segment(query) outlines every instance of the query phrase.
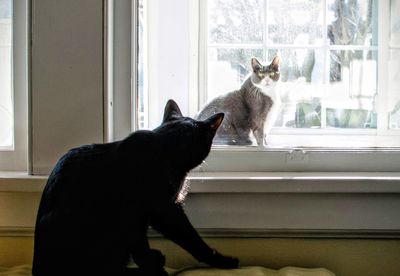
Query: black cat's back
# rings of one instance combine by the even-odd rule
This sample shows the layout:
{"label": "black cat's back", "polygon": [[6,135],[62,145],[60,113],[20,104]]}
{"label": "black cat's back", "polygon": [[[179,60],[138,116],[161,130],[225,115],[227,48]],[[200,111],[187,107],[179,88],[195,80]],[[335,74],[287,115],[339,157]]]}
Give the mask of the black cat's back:
{"label": "black cat's back", "polygon": [[98,144],[86,145],[69,150],[64,156],[62,156],[55,166],[50,175],[44,190],[38,214],[38,219],[44,213],[51,211],[58,211],[57,207],[61,208],[65,208],[70,204],[72,209],[74,205],[83,204],[84,197],[89,189],[94,192],[103,190],[104,183],[108,175],[106,172],[113,169],[113,161],[115,158],[116,143]]}
{"label": "black cat's back", "polygon": [[112,170],[116,144],[105,144],[103,145],[88,145],[73,149],[67,152],[57,163],[49,177],[42,196],[38,212],[35,231],[35,250],[33,265],[33,275],[54,275],[54,271],[62,265],[66,266],[64,270],[58,271],[58,275],[67,275],[69,270],[68,263],[80,269],[85,269],[85,264],[80,260],[85,259],[89,262],[95,262],[102,257],[96,255],[96,240],[107,227],[107,222],[99,223],[99,216],[110,217],[106,215],[116,206],[97,205],[96,203],[101,201],[108,202],[107,197],[112,191],[106,191],[106,184],[112,181],[106,172]]}
{"label": "black cat's back", "polygon": [[[146,199],[142,196],[151,189],[152,181],[147,181],[147,185],[143,185],[144,177],[148,172],[143,164],[151,151],[146,141],[149,135],[143,131],[134,134],[122,141],[113,143],[86,145],[72,149],[65,154],[56,164],[49,177],[42,196],[37,216],[35,232],[35,250],[33,265],[33,275],[43,276],[60,275],[121,275],[130,255],[129,248],[136,241],[130,238],[130,234],[135,236],[135,231],[146,232],[145,203]],[[142,174],[132,172],[132,168],[136,168]],[[141,229],[131,225],[143,225]],[[136,213],[129,210],[144,210]]]}

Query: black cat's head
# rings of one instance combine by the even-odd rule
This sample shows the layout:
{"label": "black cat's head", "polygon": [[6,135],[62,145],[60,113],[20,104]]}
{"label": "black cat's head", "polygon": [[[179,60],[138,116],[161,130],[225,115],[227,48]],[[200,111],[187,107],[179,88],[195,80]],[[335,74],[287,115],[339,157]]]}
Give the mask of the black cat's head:
{"label": "black cat's head", "polygon": [[165,107],[163,121],[161,125],[153,131],[159,136],[161,145],[170,156],[170,160],[180,166],[186,172],[197,166],[206,158],[209,153],[212,143],[214,137],[218,128],[221,124],[224,117],[224,113],[219,113],[212,116],[205,120],[201,121],[195,120],[191,118],[183,116],[177,104],[173,100],[169,100]]}
{"label": "black cat's head", "polygon": [[251,64],[253,71],[252,79],[254,83],[258,84],[264,82],[266,86],[267,85],[271,85],[273,83],[278,81],[280,77],[280,73],[279,69],[280,63],[280,58],[276,55],[275,57],[269,65],[265,66],[260,63],[257,59],[258,58],[252,58],[251,60]]}

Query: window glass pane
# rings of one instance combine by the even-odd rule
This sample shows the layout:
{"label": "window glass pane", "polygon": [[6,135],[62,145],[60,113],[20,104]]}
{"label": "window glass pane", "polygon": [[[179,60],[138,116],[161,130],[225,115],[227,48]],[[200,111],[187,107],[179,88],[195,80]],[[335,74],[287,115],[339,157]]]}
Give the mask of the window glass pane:
{"label": "window glass pane", "polygon": [[[244,20],[235,21],[242,26],[224,20],[216,18],[215,14],[226,14],[230,12],[218,10],[228,8],[232,1],[215,1],[209,7],[209,18],[211,27],[209,31],[207,70],[207,103],[218,97],[238,89],[246,79],[247,73],[251,72],[250,61],[251,56],[257,56],[266,66],[277,54],[280,58],[280,73],[279,94],[281,101],[280,110],[274,123],[275,131],[285,131],[274,133],[296,134],[295,129],[316,129],[322,131],[329,129],[338,129],[331,133],[342,133],[340,129],[377,129],[376,97],[377,87],[377,49],[372,46],[377,46],[377,2],[372,0],[366,1],[348,0],[350,1],[322,0],[307,1],[303,0],[262,1],[258,9],[265,9],[265,24],[258,33],[267,35],[267,40],[260,45],[249,46],[248,42],[255,42],[244,35],[241,38],[238,34],[234,39],[215,39],[217,20],[225,24],[222,30],[232,30],[248,29]],[[226,49],[225,42],[231,42],[242,45],[242,49]],[[325,35],[330,45],[336,45],[335,50],[329,49],[323,41]],[[281,44],[280,48],[270,49],[275,44]],[[358,50],[362,45],[366,50]],[[261,49],[248,49],[255,46]],[[341,44],[346,47],[341,51]],[[219,6],[214,3],[224,4]]]}
{"label": "window glass pane", "polygon": [[400,49],[396,49],[391,51],[390,55],[389,68],[389,97],[388,101],[389,113],[389,128],[394,129],[400,129]]}
{"label": "window glass pane", "polygon": [[183,114],[189,115],[189,80],[190,72],[189,68],[190,46],[190,40],[189,25],[190,20],[188,12],[189,11],[190,1],[182,0],[173,1],[159,0],[148,1],[142,0],[139,3],[139,24],[138,43],[139,50],[138,73],[138,127],[141,129],[152,129],[160,125],[162,121],[164,108],[168,99],[174,99],[178,104]]}
{"label": "window glass pane", "polygon": [[237,49],[215,48],[209,48],[208,51],[209,58],[208,59],[208,82],[207,97],[208,101],[213,99],[216,97],[238,89],[246,77],[251,71],[251,57],[262,57],[263,53],[262,49]]}
{"label": "window glass pane", "polygon": [[324,51],[320,49],[311,49],[300,48],[296,49],[272,49],[267,52],[267,60],[271,61],[278,54],[281,58],[281,67],[280,65],[281,76],[279,88],[282,104],[281,111],[276,120],[275,127],[310,128],[321,128],[321,105],[320,101],[323,96],[324,86]]}
{"label": "window glass pane", "polygon": [[271,61],[278,54],[281,58],[281,62],[280,67],[281,77],[280,81],[286,82],[288,81],[322,83],[324,79],[324,63],[324,51],[320,49],[314,49],[299,48],[295,49],[272,49],[268,50],[268,55],[267,60]]}
{"label": "window glass pane", "polygon": [[394,45],[400,46],[400,0],[391,0],[391,44]]}
{"label": "window glass pane", "polygon": [[146,39],[145,38],[145,27],[146,29],[145,22],[146,22],[145,18],[144,3],[140,0],[139,3],[139,8],[138,12],[139,16],[138,25],[138,49],[139,47],[138,56],[138,126],[140,130],[148,126],[148,117],[146,114],[148,106],[147,89],[147,82],[146,78],[147,76],[145,72],[146,68],[145,66],[146,64],[144,61],[146,58],[147,51],[145,43]]}
{"label": "window glass pane", "polygon": [[327,87],[326,95],[325,99],[327,111],[327,126],[331,127],[352,128],[376,128],[376,114],[374,114],[377,88],[376,76],[377,62],[377,51],[331,51],[330,58],[330,83]]}
{"label": "window glass pane", "polygon": [[262,43],[263,39],[264,11],[264,0],[209,0],[208,10],[209,14],[208,18],[209,20],[209,39],[211,43]]}
{"label": "window glass pane", "polygon": [[268,1],[267,15],[268,33],[268,44],[272,43],[281,44],[300,44],[304,45],[315,44],[321,44],[323,32],[323,0],[315,0],[311,1],[307,0],[299,0],[295,1],[289,0],[283,1]]}
{"label": "window glass pane", "polygon": [[0,148],[8,148],[13,146],[13,113],[12,90],[12,15],[12,0],[0,0]]}
{"label": "window glass pane", "polygon": [[397,48],[390,50],[389,69],[389,98],[387,102],[388,103],[389,121],[389,129],[400,129],[400,48],[399,50],[400,42],[400,0],[391,0],[391,45]]}
{"label": "window glass pane", "polygon": [[346,1],[340,0],[328,0],[327,26],[328,38],[331,45],[375,45],[377,38],[377,26],[376,9],[378,1],[368,0],[350,0]]}

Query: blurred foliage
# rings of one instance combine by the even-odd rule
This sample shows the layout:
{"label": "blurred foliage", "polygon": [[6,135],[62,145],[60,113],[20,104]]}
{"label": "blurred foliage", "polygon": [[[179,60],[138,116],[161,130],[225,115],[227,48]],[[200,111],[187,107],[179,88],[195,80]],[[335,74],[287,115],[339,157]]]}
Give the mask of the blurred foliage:
{"label": "blurred foliage", "polygon": [[389,127],[392,129],[400,129],[400,100],[395,106],[393,110],[389,113]]}
{"label": "blurred foliage", "polygon": [[296,108],[296,127],[299,128],[317,128],[321,127],[321,106],[320,101],[318,98],[314,98],[309,101],[297,103]]}
{"label": "blurred foliage", "polygon": [[[212,43],[245,43],[262,44],[265,39],[269,43],[286,44],[305,43],[310,46],[318,39],[322,38],[323,28],[318,22],[322,7],[321,0],[298,0],[268,1],[268,14],[274,18],[268,18],[268,38],[263,37],[266,21],[264,17],[264,0],[212,0],[210,4],[210,29],[209,38]],[[375,29],[372,10],[377,0],[329,0],[328,4],[329,10],[333,16],[332,22],[328,22],[327,31],[329,42],[333,45],[371,45],[376,38]],[[280,52],[284,61],[281,65],[282,81],[290,81],[302,77],[311,82],[315,61],[315,50],[310,49],[304,57],[299,57],[296,50],[283,50],[277,48],[274,52]],[[332,51],[330,59],[330,81],[341,81],[342,66],[349,66],[349,62],[353,59],[363,59],[363,51]],[[235,52],[238,57],[233,57],[231,62],[232,68],[244,67],[248,69],[248,53],[250,49]],[[226,51],[220,49],[218,55],[226,61]],[[270,50],[267,57],[257,56],[259,58],[264,58],[271,60],[275,54],[271,55]],[[303,18],[296,18],[299,12],[304,14]]]}
{"label": "blurred foliage", "polygon": [[232,1],[222,0],[214,0],[209,2],[211,6],[210,13],[210,41],[216,43],[262,43],[263,39],[263,30],[264,20],[263,16],[264,12],[263,0],[236,0]]}
{"label": "blurred foliage", "polygon": [[376,115],[372,111],[357,109],[336,109],[326,108],[327,119],[326,121],[327,127],[344,128],[376,128],[376,124],[372,118]]}

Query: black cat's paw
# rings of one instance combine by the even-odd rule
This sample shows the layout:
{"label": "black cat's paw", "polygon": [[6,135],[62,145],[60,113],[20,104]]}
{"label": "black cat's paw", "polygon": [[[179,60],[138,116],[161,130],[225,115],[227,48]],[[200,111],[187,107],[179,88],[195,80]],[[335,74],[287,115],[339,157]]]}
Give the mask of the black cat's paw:
{"label": "black cat's paw", "polygon": [[168,276],[169,274],[162,268],[127,268],[127,269],[123,275],[126,276]]}
{"label": "black cat's paw", "polygon": [[153,269],[163,269],[166,260],[164,255],[158,250],[152,249],[150,249],[145,255],[141,256],[140,260],[135,260],[139,267],[146,269],[146,270],[150,268]]}
{"label": "black cat's paw", "polygon": [[142,269],[142,276],[166,276],[170,275],[163,269],[149,268],[148,268],[146,269]]}
{"label": "black cat's paw", "polygon": [[210,265],[211,266],[218,268],[231,269],[238,268],[239,266],[239,259],[234,257],[229,256],[225,256],[221,254],[215,250],[213,250],[212,256],[206,263]]}

